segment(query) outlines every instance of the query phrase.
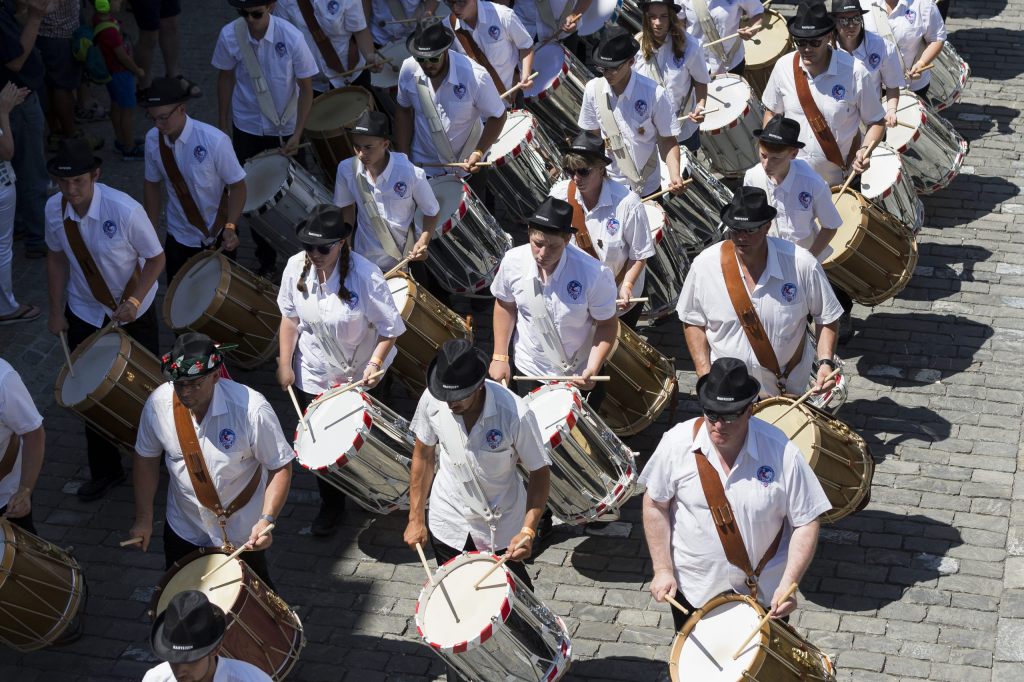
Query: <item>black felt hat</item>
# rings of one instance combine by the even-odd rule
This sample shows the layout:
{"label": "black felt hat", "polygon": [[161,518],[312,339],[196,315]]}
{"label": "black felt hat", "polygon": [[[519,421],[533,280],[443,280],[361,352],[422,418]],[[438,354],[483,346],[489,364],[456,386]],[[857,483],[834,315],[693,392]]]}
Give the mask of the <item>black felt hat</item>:
{"label": "black felt hat", "polygon": [[354,134],[385,138],[391,136],[391,125],[389,116],[382,112],[369,110],[362,113],[348,130]]}
{"label": "black felt hat", "polygon": [[197,661],[214,652],[223,639],[226,629],[225,614],[219,607],[211,603],[203,592],[195,590],[186,590],[175,595],[170,601],[166,609],[156,618],[151,631],[151,647],[158,657],[171,663],[188,663]]}
{"label": "black felt hat", "polygon": [[795,120],[788,118],[781,114],[775,114],[763,128],[754,130],[753,135],[765,143],[799,148],[803,148],[806,144],[799,140],[800,124]]}
{"label": "black felt hat", "polygon": [[406,40],[406,46],[413,58],[428,58],[435,57],[447,51],[454,40],[454,34],[448,27],[440,23],[433,23],[413,31]]}
{"label": "black felt hat", "polygon": [[572,226],[572,206],[565,201],[549,196],[539,205],[532,216],[527,220],[528,226],[550,233],[573,233],[577,230]]}
{"label": "black felt hat", "polygon": [[749,231],[755,230],[772,221],[777,216],[777,210],[769,204],[766,194],[763,189],[749,186],[741,186],[734,195],[731,203],[723,207],[720,212],[720,217],[723,223],[732,230]]}
{"label": "black felt hat", "polygon": [[795,38],[811,39],[825,35],[835,30],[835,22],[833,18],[828,12],[823,2],[819,1],[810,2],[801,2],[794,17],[790,19],[787,25],[790,34]]}
{"label": "black felt hat", "polygon": [[94,155],[92,148],[85,138],[70,138],[60,141],[57,154],[47,162],[47,169],[50,174],[59,177],[76,177],[88,173],[102,165],[102,159]]}
{"label": "black felt hat", "polygon": [[473,346],[467,339],[452,339],[444,343],[427,370],[427,387],[432,396],[440,401],[451,402],[462,400],[470,396],[486,380],[488,367],[488,357],[484,351]]}
{"label": "black felt hat", "polygon": [[230,5],[238,9],[250,9],[262,6],[267,6],[271,4],[273,0],[228,0]]}
{"label": "black felt hat", "polygon": [[138,99],[139,107],[148,108],[181,103],[191,98],[188,91],[179,79],[171,78],[159,78],[153,80],[151,85],[140,93]]}
{"label": "black felt hat", "polygon": [[568,152],[596,159],[606,164],[611,164],[612,160],[606,155],[604,141],[600,135],[589,131],[582,131],[573,139],[569,148]]}
{"label": "black felt hat", "polygon": [[647,7],[653,4],[664,4],[668,6],[671,12],[677,14],[682,10],[682,6],[666,0],[645,0],[638,3],[639,7],[642,11],[646,11]]}
{"label": "black felt hat", "polygon": [[858,12],[861,14],[867,14],[867,10],[862,9],[859,0],[832,0],[831,10],[831,14],[835,15],[843,13],[851,13]]}
{"label": "black felt hat", "polygon": [[592,60],[596,66],[604,68],[613,68],[632,58],[638,53],[640,46],[632,34],[622,28],[615,28],[608,31],[605,36],[594,50]]}
{"label": "black felt hat", "polygon": [[315,207],[306,219],[299,223],[296,227],[296,233],[300,243],[312,245],[328,245],[347,238],[353,231],[352,225],[344,220],[342,210],[333,204],[320,204]]}
{"label": "black felt hat", "polygon": [[703,411],[724,414],[736,414],[742,411],[757,398],[760,390],[760,383],[749,375],[746,365],[739,358],[723,357],[714,361],[709,372],[698,380],[696,387],[698,401]]}

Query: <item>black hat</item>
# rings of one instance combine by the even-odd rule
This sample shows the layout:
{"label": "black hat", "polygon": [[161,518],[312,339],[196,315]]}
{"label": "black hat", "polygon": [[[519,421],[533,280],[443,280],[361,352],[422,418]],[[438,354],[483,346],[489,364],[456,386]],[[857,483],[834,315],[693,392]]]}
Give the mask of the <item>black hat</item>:
{"label": "black hat", "polygon": [[572,206],[565,201],[549,196],[538,206],[534,213],[527,221],[528,227],[532,227],[548,233],[573,233],[577,230],[572,226]]}
{"label": "black hat", "polygon": [[234,344],[228,345],[215,344],[205,333],[187,332],[177,338],[170,352],[161,357],[161,371],[167,380],[174,381],[198,378],[218,370],[223,363],[223,352],[238,347]]}
{"label": "black hat", "polygon": [[833,16],[842,13],[847,13],[858,12],[861,14],[867,14],[867,10],[862,9],[859,0],[832,0],[831,13]]}
{"label": "black hat", "polygon": [[775,114],[763,128],[754,130],[753,135],[765,143],[800,148],[804,147],[805,143],[799,141],[800,125],[798,121],[788,118],[781,114]]}
{"label": "black hat", "polygon": [[679,5],[674,3],[669,0],[643,0],[637,4],[642,12],[646,11],[647,7],[653,4],[663,4],[667,5],[672,13],[678,14],[683,8]]}
{"label": "black hat", "polygon": [[427,386],[431,395],[439,401],[452,402],[462,400],[470,396],[487,378],[488,358],[484,351],[473,346],[467,339],[453,339],[445,342],[427,369]]}
{"label": "black hat", "polygon": [[383,112],[367,110],[361,114],[357,120],[349,127],[349,132],[355,134],[386,138],[391,135],[391,126],[389,116]]}
{"label": "black hat", "polygon": [[190,99],[189,91],[185,88],[180,80],[173,78],[159,78],[153,80],[151,85],[140,93],[138,99],[139,107],[148,108],[181,103]]}
{"label": "black hat", "polygon": [[697,381],[696,390],[699,404],[703,411],[724,414],[736,414],[742,411],[757,398],[760,390],[760,383],[749,375],[746,365],[739,358],[723,357],[714,361],[709,372]]}
{"label": "black hat", "polygon": [[454,35],[448,27],[440,23],[433,23],[417,29],[406,39],[406,46],[412,57],[428,58],[437,56],[447,51],[454,40]]}
{"label": "black hat", "polygon": [[811,2],[801,2],[794,17],[787,24],[789,32],[794,38],[816,38],[832,32],[835,28],[835,22],[833,18],[828,12],[822,0],[816,0]]}
{"label": "black hat", "polygon": [[273,0],[228,0],[229,4],[234,7],[240,9],[248,9],[256,7],[269,5],[272,4]]}
{"label": "black hat", "polygon": [[197,661],[210,654],[220,645],[226,631],[225,616],[221,608],[210,602],[205,593],[195,590],[186,590],[175,595],[162,613],[157,616],[151,631],[151,647],[158,657],[171,663],[188,663]]}
{"label": "black hat", "polygon": [[777,210],[769,204],[766,193],[763,189],[749,186],[741,186],[734,195],[731,203],[723,207],[720,212],[720,217],[722,221],[728,228],[736,230],[755,230],[772,221],[777,216]]}
{"label": "black hat", "polygon": [[582,131],[573,139],[569,148],[568,152],[598,160],[606,164],[611,164],[612,160],[605,154],[605,144],[603,139],[599,134],[589,131]]}
{"label": "black hat", "polygon": [[312,245],[328,245],[347,238],[353,231],[352,225],[343,219],[342,210],[333,204],[318,204],[306,218],[296,226],[296,233],[300,243]]}
{"label": "black hat", "polygon": [[596,66],[606,68],[613,68],[634,57],[640,49],[640,45],[631,33],[619,27],[616,27],[607,31],[604,37],[594,50],[592,60]]}
{"label": "black hat", "polygon": [[91,145],[83,138],[68,138],[60,141],[57,154],[47,162],[47,170],[52,175],[63,178],[80,176],[100,167],[103,160],[94,155]]}

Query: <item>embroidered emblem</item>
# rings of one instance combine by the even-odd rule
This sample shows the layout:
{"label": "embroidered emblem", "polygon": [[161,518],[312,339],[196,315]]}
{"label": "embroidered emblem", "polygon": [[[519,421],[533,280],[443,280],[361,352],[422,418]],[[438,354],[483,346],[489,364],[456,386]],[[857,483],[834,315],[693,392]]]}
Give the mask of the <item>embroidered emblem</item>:
{"label": "embroidered emblem", "polygon": [[359,300],[359,296],[355,291],[350,291],[350,297],[347,302],[350,309],[354,309],[358,304]]}
{"label": "embroidered emblem", "polygon": [[497,429],[490,429],[485,435],[485,437],[487,444],[492,450],[497,449],[503,440],[503,433]]}
{"label": "embroidered emblem", "polygon": [[801,206],[805,209],[810,208],[813,198],[810,192],[804,191],[799,193],[798,200]]}
{"label": "embroidered emblem", "polygon": [[757,471],[756,475],[758,480],[759,480],[765,488],[775,480],[775,470],[770,466],[766,465],[760,467]]}
{"label": "embroidered emblem", "polygon": [[394,192],[401,198],[404,198],[407,192],[408,188],[407,184],[400,181],[396,182],[393,188]]}
{"label": "embroidered emblem", "polygon": [[613,236],[616,235],[620,227],[620,222],[613,217],[608,219],[606,223],[606,230],[608,234]]}
{"label": "embroidered emblem", "polygon": [[501,35],[501,31],[500,27],[496,25],[491,25],[488,30],[488,34],[492,40],[496,41],[500,39]]}
{"label": "embroidered emblem", "polygon": [[103,233],[109,238],[113,238],[117,232],[117,226],[112,220],[108,220],[103,223],[102,228]]}
{"label": "embroidered emblem", "polygon": [[911,24],[915,22],[917,15],[915,11],[908,8],[905,14],[906,20]]}
{"label": "embroidered emblem", "polygon": [[783,284],[781,290],[781,295],[786,302],[791,303],[796,299],[798,289],[795,283],[788,282]]}
{"label": "embroidered emblem", "polygon": [[831,92],[832,97],[838,101],[845,99],[846,90],[844,86],[836,84],[833,88]]}
{"label": "embroidered emblem", "polygon": [[881,61],[881,56],[877,53],[871,53],[868,58],[868,63],[872,70],[878,69]]}
{"label": "embroidered emblem", "polygon": [[453,86],[453,91],[456,97],[461,100],[465,97],[467,90],[465,85],[461,83]]}
{"label": "embroidered emblem", "polygon": [[685,60],[685,53],[684,56],[678,57],[673,56],[673,63],[676,68],[681,68]]}
{"label": "embroidered emblem", "polygon": [[219,442],[224,449],[230,449],[236,441],[236,434],[231,428],[223,428],[219,434]]}
{"label": "embroidered emblem", "polygon": [[287,48],[284,42],[277,42],[275,45],[275,51],[279,57],[284,57],[287,52]]}
{"label": "embroidered emblem", "polygon": [[340,8],[340,6],[337,0],[330,0],[327,5],[328,12],[332,14],[337,14]]}
{"label": "embroidered emblem", "polygon": [[203,145],[198,145],[194,148],[193,153],[194,157],[198,162],[202,163],[208,155],[207,149]]}
{"label": "embroidered emblem", "polygon": [[646,101],[642,99],[638,99],[635,103],[634,106],[636,113],[640,115],[641,117],[645,116],[648,110],[648,105]]}
{"label": "embroidered emblem", "polygon": [[567,285],[567,292],[574,301],[579,299],[583,292],[583,285],[577,280],[571,280]]}

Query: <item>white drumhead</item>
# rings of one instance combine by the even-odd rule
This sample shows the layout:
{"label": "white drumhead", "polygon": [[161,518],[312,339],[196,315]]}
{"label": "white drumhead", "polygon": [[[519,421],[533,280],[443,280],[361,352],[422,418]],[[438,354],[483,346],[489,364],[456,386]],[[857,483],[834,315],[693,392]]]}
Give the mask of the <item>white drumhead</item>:
{"label": "white drumhead", "polygon": [[181,329],[189,326],[203,315],[209,307],[217,293],[220,279],[222,273],[220,259],[216,257],[207,257],[188,270],[181,273],[170,304],[170,322],[173,329]]}
{"label": "white drumhead", "polygon": [[621,0],[593,0],[587,10],[580,19],[578,24],[577,31],[580,36],[587,36],[597,32],[604,26],[605,22],[609,19],[619,6]]}
{"label": "white drumhead", "polygon": [[552,83],[561,73],[566,58],[564,49],[560,43],[555,42],[536,50],[533,69],[539,74],[530,88],[524,91],[524,97],[528,99],[536,96],[549,88]]}
{"label": "white drumhead", "polygon": [[663,229],[667,226],[668,222],[667,215],[661,205],[652,200],[643,204],[648,221],[652,238],[656,243],[660,242]]}
{"label": "white drumhead", "polygon": [[743,673],[748,670],[759,650],[757,637],[745,647],[739,659],[734,661],[732,656],[747,634],[753,631],[759,622],[759,614],[751,605],[741,601],[730,601],[720,605],[704,615],[696,624],[685,641],[678,660],[679,679],[706,682],[717,680],[732,682],[743,679]]}
{"label": "white drumhead", "polygon": [[709,95],[714,95],[715,100],[709,96],[706,108],[713,111],[705,116],[704,120],[700,125],[700,131],[713,131],[724,127],[738,118],[742,115],[751,96],[750,88],[744,79],[730,74],[714,78],[708,86]]}
{"label": "white drumhead", "polygon": [[230,612],[242,587],[243,570],[241,562],[236,559],[219,569],[203,582],[202,576],[225,561],[226,555],[217,552],[199,557],[183,567],[175,574],[161,592],[155,615],[162,613],[176,594],[188,590],[197,590],[205,593],[210,602],[218,606],[226,613]]}
{"label": "white drumhead", "polygon": [[383,58],[388,57],[392,60],[377,73],[371,72],[371,86],[384,89],[397,87],[399,74],[402,64],[411,54],[407,48],[405,39],[401,39],[384,46],[377,50],[377,54]]}
{"label": "white drumhead", "polygon": [[[425,588],[426,594],[421,595],[417,617],[425,640],[437,646],[447,648],[477,639],[485,628],[491,625],[491,618],[500,614],[504,602],[508,599],[510,591],[507,580],[507,570],[504,566],[496,570],[482,582],[479,589],[472,587],[495,563],[489,554],[469,554],[455,558],[443,573],[439,573],[440,579],[438,586]],[[441,587],[443,585],[451,602],[450,606]],[[453,614],[451,606],[458,615],[458,623]]]}
{"label": "white drumhead", "polygon": [[566,422],[567,417],[571,412],[578,394],[574,389],[564,385],[553,385],[529,394],[526,398],[527,405],[536,417],[541,431],[543,443],[547,443],[556,432],[558,427]]}
{"label": "white drumhead", "polygon": [[406,303],[410,294],[409,282],[405,277],[395,276],[386,280],[392,295],[396,309],[403,312]]}
{"label": "white drumhead", "polygon": [[261,207],[277,193],[286,183],[290,162],[288,158],[279,154],[273,154],[249,160],[244,166],[246,187],[246,200],[243,212],[248,213]]}
{"label": "white drumhead", "polygon": [[365,425],[366,404],[358,390],[351,390],[344,393],[327,393],[307,408],[305,417],[315,440],[300,425],[297,431],[299,435],[295,443],[296,456],[302,465],[311,469],[321,469],[337,463],[342,456],[350,453],[354,446],[357,435]]}
{"label": "white drumhead", "polygon": [[[445,222],[458,211],[463,202],[464,188],[463,180],[453,175],[444,175],[435,177],[429,180],[439,205],[439,226],[443,226]],[[415,216],[415,225],[422,226],[423,215],[421,210],[417,209]]]}
{"label": "white drumhead", "polygon": [[528,133],[532,132],[535,127],[535,119],[530,112],[523,110],[509,111],[505,123],[498,138],[491,147],[487,159],[495,161],[513,152],[517,146],[523,144]]}
{"label": "white drumhead", "polygon": [[336,89],[319,96],[314,100],[306,121],[306,130],[313,132],[331,131],[355,122],[363,112],[367,111],[373,104],[373,98],[369,91],[362,88],[350,88],[344,90]]}
{"label": "white drumhead", "polygon": [[885,144],[881,144],[873,152],[870,158],[870,166],[861,176],[861,192],[865,198],[872,199],[880,196],[895,184],[900,175],[902,165],[898,153],[892,148]]}
{"label": "white drumhead", "polygon": [[891,128],[886,127],[886,143],[896,149],[901,149],[910,142],[917,133],[922,125],[922,108],[920,100],[913,94],[901,94],[897,107],[897,120],[901,124]]}
{"label": "white drumhead", "polygon": [[68,371],[61,389],[61,400],[65,405],[72,406],[82,402],[91,392],[95,390],[110,371],[121,347],[121,336],[116,333],[108,333],[100,337],[75,359],[73,364],[74,376]]}

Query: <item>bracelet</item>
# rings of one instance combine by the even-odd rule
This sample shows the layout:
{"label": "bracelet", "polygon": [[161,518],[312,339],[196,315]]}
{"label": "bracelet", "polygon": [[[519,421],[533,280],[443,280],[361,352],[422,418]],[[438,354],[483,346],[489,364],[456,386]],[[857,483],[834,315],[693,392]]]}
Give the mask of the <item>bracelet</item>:
{"label": "bracelet", "polygon": [[379,367],[378,368],[382,366],[383,360],[378,356],[373,356],[370,361],[369,364],[375,364]]}
{"label": "bracelet", "polygon": [[634,286],[634,282],[632,282],[624,280],[621,285],[625,285],[627,286],[632,290]]}
{"label": "bracelet", "polygon": [[495,353],[491,356],[493,361],[505,362],[509,362],[510,356],[506,354],[499,354]]}
{"label": "bracelet", "polygon": [[535,539],[536,535],[536,531],[532,528],[528,526],[523,526],[519,532],[529,536],[531,540]]}
{"label": "bracelet", "polygon": [[141,302],[135,296],[130,296],[125,299],[125,302],[133,304],[137,309],[141,309]]}
{"label": "bracelet", "polygon": [[812,363],[812,369],[816,374],[822,365],[827,365],[831,370],[835,370],[837,367],[837,365],[833,359],[827,358],[816,360]]}
{"label": "bracelet", "polygon": [[237,227],[234,223],[228,222],[227,221],[224,225],[223,230],[229,230],[234,231],[238,228]]}

